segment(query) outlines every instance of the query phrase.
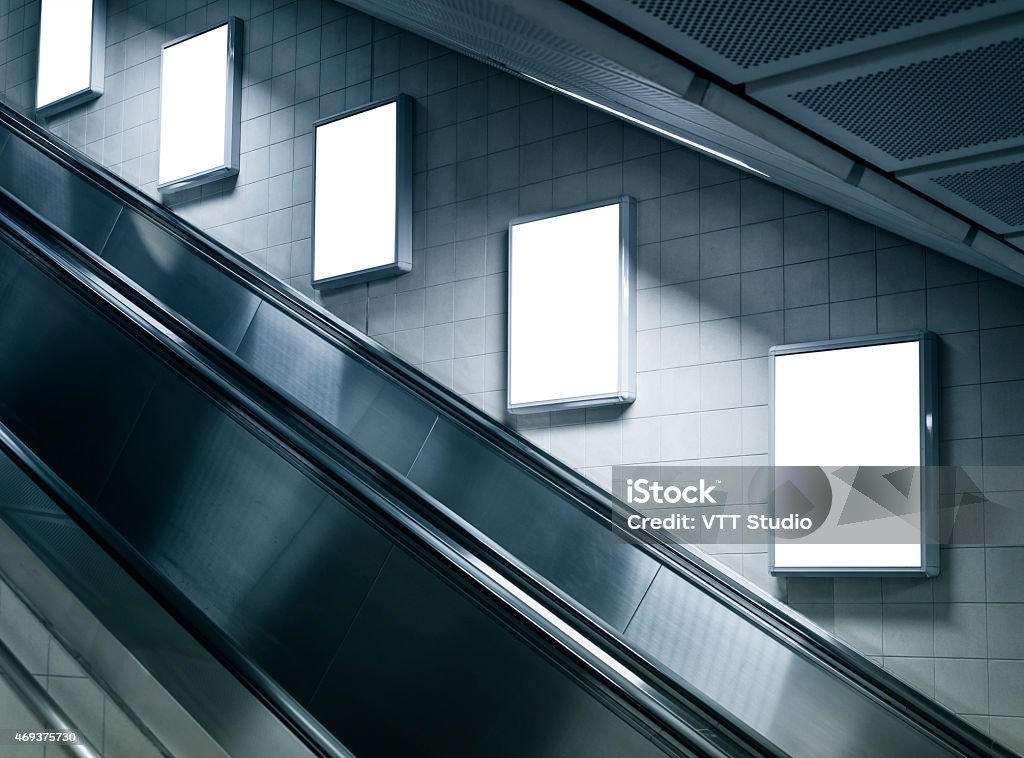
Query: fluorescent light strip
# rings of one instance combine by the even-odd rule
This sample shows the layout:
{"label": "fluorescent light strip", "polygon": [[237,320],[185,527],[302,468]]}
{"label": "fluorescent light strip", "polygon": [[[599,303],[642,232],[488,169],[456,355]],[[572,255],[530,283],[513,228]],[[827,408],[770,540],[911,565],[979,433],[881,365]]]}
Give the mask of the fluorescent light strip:
{"label": "fluorescent light strip", "polygon": [[523,77],[552,90],[597,109],[653,132],[673,141],[683,144],[737,166],[745,170],[767,178],[768,174],[753,167],[738,159],[689,139],[673,133],[667,130],[563,88],[549,83],[541,79],[522,72],[517,72]]}

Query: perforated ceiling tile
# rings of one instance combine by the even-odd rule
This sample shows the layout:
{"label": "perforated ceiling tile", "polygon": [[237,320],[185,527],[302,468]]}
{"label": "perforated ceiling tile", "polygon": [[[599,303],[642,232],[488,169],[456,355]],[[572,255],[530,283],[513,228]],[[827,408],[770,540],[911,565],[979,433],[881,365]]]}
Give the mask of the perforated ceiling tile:
{"label": "perforated ceiling tile", "polygon": [[1021,10],[1020,0],[586,0],[592,6],[732,82],[748,82],[888,45],[896,44]]}
{"label": "perforated ceiling tile", "polygon": [[995,234],[1004,234],[1024,231],[1024,146],[931,165],[927,165],[896,172],[899,180],[914,187]]}
{"label": "perforated ceiling tile", "polygon": [[1024,227],[1024,160],[997,166],[941,176],[933,177],[932,181],[961,197],[1012,227]]}
{"label": "perforated ceiling tile", "polygon": [[1024,136],[1024,39],[1014,39],[923,61],[792,93],[789,98],[901,162],[1009,140]]}
{"label": "perforated ceiling tile", "polygon": [[1016,149],[989,156],[981,156],[951,163],[899,173],[900,179],[997,234],[1024,232],[1024,150]]}
{"label": "perforated ceiling tile", "polygon": [[677,31],[694,39],[743,69],[749,69],[815,51],[988,5],[996,5],[996,0],[828,0],[630,0],[632,4]]}

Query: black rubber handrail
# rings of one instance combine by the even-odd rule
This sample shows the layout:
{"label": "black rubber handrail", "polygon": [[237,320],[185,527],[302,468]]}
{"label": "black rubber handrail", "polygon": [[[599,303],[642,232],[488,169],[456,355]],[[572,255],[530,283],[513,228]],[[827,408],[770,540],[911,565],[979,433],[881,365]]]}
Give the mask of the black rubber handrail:
{"label": "black rubber handrail", "polygon": [[[0,122],[71,172],[93,183],[161,227],[206,260],[343,351],[370,364],[421,399],[458,426],[484,438],[517,465],[551,486],[577,507],[616,530],[612,514],[627,515],[633,511],[604,490],[515,433],[467,401],[408,364],[365,335],[240,256],[39,126],[0,103]],[[993,751],[1012,756],[984,734],[869,661],[840,640],[822,630],[808,626],[806,621],[780,601],[728,573],[709,559],[682,546],[665,542],[645,543],[636,546],[801,656],[844,680],[960,752]]]}
{"label": "black rubber handrail", "polygon": [[[32,228],[10,222],[3,214],[27,213],[7,197],[0,199],[0,237],[101,309],[110,320],[117,312],[120,327],[157,344],[165,359],[174,363],[227,412],[346,501],[360,508],[365,517],[399,533],[399,538],[425,546],[431,555],[441,554],[494,601],[497,596],[551,640],[605,678],[603,682],[666,730],[700,747],[700,755],[725,755],[692,721],[734,746],[731,754],[782,755],[771,743],[722,711],[699,692],[678,681],[664,678],[660,669],[543,582],[469,528],[452,522],[444,534],[427,516],[445,511],[441,505],[388,469],[365,456],[358,448],[339,439],[339,434],[324,436],[306,409],[268,387],[246,370],[236,357],[175,316],[158,308],[162,323],[145,311],[158,306],[136,287],[131,294],[146,302],[132,302],[106,280],[112,277],[120,286],[130,286],[115,271],[82,247],[35,217],[24,219]],[[112,550],[119,542],[95,513],[83,526]],[[145,559],[128,549],[133,575],[146,575]],[[176,608],[190,603],[171,588],[172,605]],[[34,478],[39,477],[39,464],[29,467]],[[79,500],[75,511],[92,509]],[[59,501],[68,502],[66,487]],[[284,692],[285,706],[291,699]]]}

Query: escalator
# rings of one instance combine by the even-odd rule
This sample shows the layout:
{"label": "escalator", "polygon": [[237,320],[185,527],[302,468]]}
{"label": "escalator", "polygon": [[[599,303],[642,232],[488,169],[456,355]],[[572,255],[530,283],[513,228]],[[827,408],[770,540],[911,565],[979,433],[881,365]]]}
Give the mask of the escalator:
{"label": "escalator", "polygon": [[829,755],[1000,755],[1009,753],[935,704],[803,623],[781,604],[747,587],[696,554],[671,545],[632,545],[612,539],[610,522],[620,503],[451,393],[8,109],[0,110],[0,223],[5,241],[0,269],[0,421],[7,455],[184,621],[266,699],[321,753],[336,740],[360,755],[430,752],[476,755],[637,755],[673,751]]}
{"label": "escalator", "polygon": [[[73,258],[4,218],[0,222],[0,383],[2,390],[0,437],[4,517],[52,569],[74,585],[97,573],[98,558],[69,533],[68,520],[90,538],[293,731],[314,755],[622,756],[772,754],[771,750],[714,722],[703,703],[657,681],[579,625],[525,596],[521,589],[422,521],[401,501],[414,495],[375,480],[357,459],[313,445],[310,438],[285,428],[226,382],[228,377],[80,269]],[[127,625],[113,617],[130,593],[114,580],[99,580],[77,594],[105,620],[131,636],[155,622],[138,616]],[[26,476],[45,497],[24,495]]]}

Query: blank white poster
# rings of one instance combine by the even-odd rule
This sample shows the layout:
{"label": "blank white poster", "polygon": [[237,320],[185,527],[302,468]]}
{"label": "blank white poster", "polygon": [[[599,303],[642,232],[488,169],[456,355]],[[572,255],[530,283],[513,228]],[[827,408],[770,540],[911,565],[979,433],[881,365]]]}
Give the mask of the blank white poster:
{"label": "blank white poster", "polygon": [[629,314],[632,296],[631,259],[621,202],[512,224],[510,230],[509,291],[509,408],[514,411],[628,402],[633,399],[632,333]]}

